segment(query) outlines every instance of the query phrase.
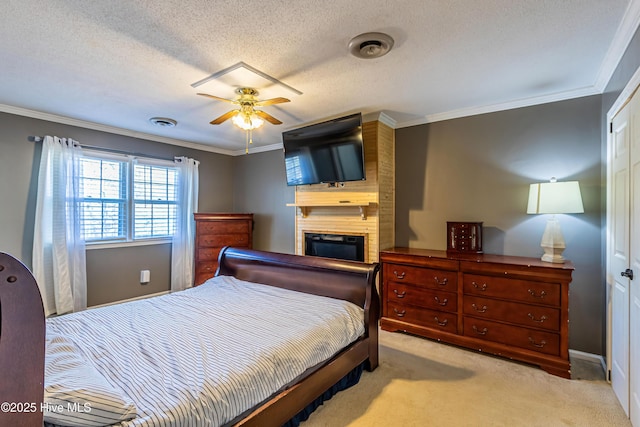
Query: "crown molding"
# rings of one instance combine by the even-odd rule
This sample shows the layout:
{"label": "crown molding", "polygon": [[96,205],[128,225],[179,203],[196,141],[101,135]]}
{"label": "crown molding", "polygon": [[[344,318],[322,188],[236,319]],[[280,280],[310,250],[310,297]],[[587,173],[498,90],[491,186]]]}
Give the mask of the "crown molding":
{"label": "crown molding", "polygon": [[255,147],[249,146],[249,152],[247,153],[245,149],[234,151],[229,155],[236,156],[240,156],[248,154],[252,154],[270,151],[281,150],[283,149],[283,145],[284,144],[280,143],[273,144],[264,146]]}
{"label": "crown molding", "polygon": [[640,66],[635,72],[627,83],[610,108],[607,114],[607,122],[610,122],[613,118],[624,106],[627,102],[632,96],[640,85]]}
{"label": "crown molding", "polygon": [[544,96],[527,98],[508,102],[484,106],[473,107],[467,108],[429,115],[412,120],[402,122],[397,124],[397,128],[402,128],[441,121],[477,115],[526,107],[577,98],[592,95],[601,94],[595,87],[591,86],[569,91],[561,92]]}
{"label": "crown molding", "polygon": [[233,155],[234,151],[222,149],[202,144],[171,138],[144,133],[107,125],[72,118],[8,105],[4,104],[0,104],[0,112],[8,113],[57,123],[125,136],[137,138],[172,145],[204,151],[227,155]]}
{"label": "crown molding", "polygon": [[640,25],[640,0],[631,0],[625,12],[608,51],[603,61],[597,76],[594,86],[601,94],[604,91],[624,54]]}
{"label": "crown molding", "polygon": [[371,113],[363,114],[363,122],[379,121],[379,122],[383,123],[393,129],[395,129],[397,125],[397,121],[389,116],[385,112],[379,111],[381,112],[375,112]]}

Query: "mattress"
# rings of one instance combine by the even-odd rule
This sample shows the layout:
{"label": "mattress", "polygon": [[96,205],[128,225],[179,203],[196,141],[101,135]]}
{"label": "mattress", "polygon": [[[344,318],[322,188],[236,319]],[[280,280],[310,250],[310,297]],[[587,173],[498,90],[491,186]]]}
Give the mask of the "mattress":
{"label": "mattress", "polygon": [[211,279],[198,287],[160,297],[88,310],[47,320],[47,344],[45,374],[45,421],[59,425],[182,426],[220,426],[268,398],[310,368],[328,359],[364,334],[363,309],[349,302],[242,281],[227,275]]}

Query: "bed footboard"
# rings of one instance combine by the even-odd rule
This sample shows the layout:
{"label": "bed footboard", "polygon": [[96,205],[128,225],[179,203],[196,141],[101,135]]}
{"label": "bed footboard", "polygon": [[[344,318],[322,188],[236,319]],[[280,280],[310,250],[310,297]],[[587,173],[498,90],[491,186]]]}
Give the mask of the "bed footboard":
{"label": "bed footboard", "polygon": [[41,296],[35,280],[30,271],[18,260],[6,253],[0,253],[0,370],[4,378],[0,381],[0,400],[4,406],[0,412],[0,426],[41,426],[43,422],[42,406],[44,390],[45,321]]}

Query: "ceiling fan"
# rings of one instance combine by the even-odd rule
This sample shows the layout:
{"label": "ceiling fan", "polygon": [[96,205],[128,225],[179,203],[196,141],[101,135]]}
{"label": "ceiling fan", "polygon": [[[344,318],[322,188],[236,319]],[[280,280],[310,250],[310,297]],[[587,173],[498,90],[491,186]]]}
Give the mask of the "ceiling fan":
{"label": "ceiling fan", "polygon": [[240,107],[224,114],[211,121],[210,124],[217,125],[222,123],[231,118],[236,125],[241,128],[248,131],[260,127],[266,121],[272,124],[277,125],[283,123],[271,115],[261,110],[256,110],[255,107],[259,107],[289,102],[291,100],[281,97],[273,98],[265,100],[259,100],[257,97],[259,93],[256,89],[246,87],[236,88],[235,92],[239,95],[238,99],[233,100],[219,97],[213,95],[202,93],[198,93],[198,95],[238,105]]}

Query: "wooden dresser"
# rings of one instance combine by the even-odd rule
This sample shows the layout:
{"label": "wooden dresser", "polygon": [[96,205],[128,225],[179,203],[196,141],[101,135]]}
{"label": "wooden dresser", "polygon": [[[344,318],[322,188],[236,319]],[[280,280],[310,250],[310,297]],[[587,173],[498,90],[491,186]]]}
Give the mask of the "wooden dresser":
{"label": "wooden dresser", "polygon": [[429,338],[537,365],[547,372],[570,379],[570,367],[568,343],[568,299],[573,265],[569,262],[558,264],[543,262],[539,259],[485,254],[454,254],[441,251],[406,248],[394,248],[380,251],[382,308],[381,329],[389,331],[403,331]]}
{"label": "wooden dresser", "polygon": [[245,248],[252,248],[253,214],[217,213],[195,213],[196,230],[195,247],[195,275],[194,286],[200,285],[208,279],[214,276],[218,266],[218,256],[221,249],[225,246],[231,246]]}

